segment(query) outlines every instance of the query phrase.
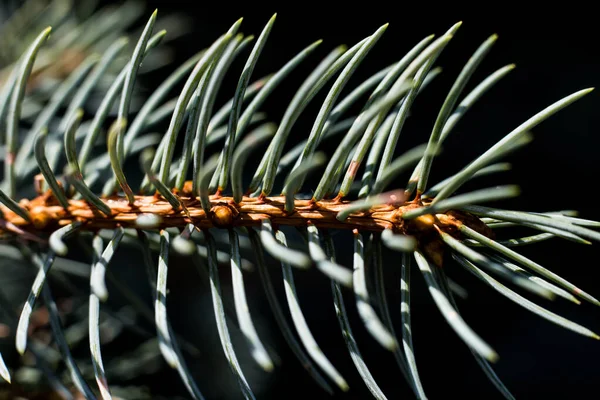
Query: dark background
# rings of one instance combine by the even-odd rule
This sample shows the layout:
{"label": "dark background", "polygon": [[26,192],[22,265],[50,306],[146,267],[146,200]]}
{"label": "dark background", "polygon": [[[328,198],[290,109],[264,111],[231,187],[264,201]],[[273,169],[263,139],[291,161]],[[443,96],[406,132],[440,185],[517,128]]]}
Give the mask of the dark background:
{"label": "dark background", "polygon": [[[522,7],[494,4],[463,6],[457,3],[442,9],[426,3],[413,5],[380,3],[342,4],[279,3],[276,7],[247,2],[241,6],[215,3],[172,1],[149,1],[148,10],[159,7],[159,18],[171,12],[184,12],[193,32],[178,41],[176,59],[182,60],[212,42],[239,17],[245,17],[241,31],[258,35],[273,11],[280,14],[253,76],[257,78],[274,70],[315,39],[325,39],[318,52],[290,76],[265,107],[276,122],[296,89],[318,60],[339,43],[352,45],[389,21],[388,30],[351,79],[349,88],[400,57],[419,40],[432,32],[440,36],[457,20],[465,23],[438,60],[444,71],[416,101],[411,117],[402,134],[398,149],[406,149],[425,141],[448,89],[471,53],[493,32],[500,38],[467,87],[466,92],[499,67],[513,62],[518,66],[472,108],[445,143],[444,152],[434,163],[430,183],[436,182],[459,169],[536,112],[568,94],[600,83],[600,61],[596,44],[599,36],[589,10],[576,6],[546,9],[538,14],[525,15]],[[509,302],[449,262],[447,272],[469,291],[469,300],[459,302],[465,320],[500,353],[501,358],[494,369],[516,397],[526,399],[595,398],[600,388],[599,371],[600,344],[554,325]],[[518,183],[523,190],[520,198],[501,205],[534,212],[576,208],[584,218],[600,219],[596,196],[600,95],[595,91],[534,129],[535,140],[525,149],[509,157],[513,170],[472,187],[483,187],[503,183]],[[422,279],[416,271],[413,275],[413,326],[417,361],[426,393],[431,399],[454,398],[492,399],[501,397],[479,369],[467,348],[445,323],[429,297]],[[336,393],[336,398],[370,398],[369,393],[356,372],[345,347],[333,310],[327,280],[315,273],[296,276],[300,300],[317,342],[350,383],[351,389],[347,394]],[[278,334],[256,276],[250,278],[254,314],[259,316],[264,332],[282,357],[283,365],[268,378],[249,361],[244,366],[259,398],[327,397],[301,368]],[[599,274],[597,265],[598,245],[585,246],[554,239],[521,251],[596,296],[600,296]],[[388,398],[412,398],[392,357],[374,342],[359,323],[351,293],[346,293],[346,305],[353,318],[354,333],[371,371]],[[202,388],[212,384],[215,397],[238,391],[215,339],[210,310],[203,316],[190,309],[191,318],[178,322],[181,332],[206,332],[216,353],[214,364],[197,364]],[[541,299],[539,303],[596,331],[600,330],[599,310],[588,303],[577,306],[558,300],[551,304]],[[387,254],[388,284],[393,315],[398,319],[398,255]],[[292,133],[290,140],[307,136],[326,89],[307,110]],[[170,285],[183,285],[169,301],[190,301],[193,294],[206,308],[209,297],[200,298],[190,282],[170,278]],[[243,60],[235,64],[223,88],[224,100],[232,95]],[[338,256],[345,265],[350,265],[349,242],[339,238]],[[175,378],[169,390],[181,386]]]}
{"label": "dark background", "polygon": [[[439,36],[460,19],[465,23],[437,61],[444,71],[417,99],[398,143],[398,153],[426,141],[448,90],[467,59],[488,36],[496,32],[500,38],[468,84],[464,94],[491,73],[504,65],[516,62],[517,68],[501,81],[468,112],[445,143],[443,152],[433,164],[431,185],[460,169],[529,117],[562,97],[584,88],[598,86],[600,79],[599,37],[592,10],[571,3],[527,13],[524,5],[484,3],[437,5],[375,2],[355,4],[278,2],[275,7],[252,2],[236,5],[224,2],[172,1],[148,1],[147,16],[157,7],[159,20],[176,14],[182,23],[176,27],[188,32],[167,44],[172,50],[173,64],[141,77],[138,88],[151,90],[179,63],[210,44],[240,17],[245,17],[241,32],[258,35],[274,11],[278,13],[277,20],[251,80],[275,71],[299,51],[317,39],[324,39],[322,46],[284,81],[263,108],[277,123],[300,83],[332,48],[343,43],[351,46],[389,21],[388,30],[355,73],[344,93],[383,67],[401,58],[414,44],[432,32]],[[518,399],[597,398],[600,388],[599,375],[600,343],[554,325],[508,301],[449,261],[446,265],[447,274],[467,289],[470,298],[458,301],[463,317],[501,356],[494,370]],[[464,190],[516,182],[523,192],[518,199],[497,204],[503,207],[534,211],[577,209],[583,218],[600,220],[596,197],[600,116],[600,96],[596,90],[534,129],[534,142],[508,158],[514,170],[466,185]],[[430,399],[460,398],[499,399],[500,395],[482,373],[470,353],[444,321],[430,297],[416,268],[413,273],[413,335],[417,362],[425,391]],[[176,331],[203,350],[199,358],[187,360],[201,390],[210,399],[241,399],[241,393],[222,352],[215,327],[209,291],[203,287],[187,261],[173,259],[169,273],[169,314]],[[246,277],[251,310],[263,339],[280,355],[282,364],[268,376],[249,359],[243,339],[233,331],[234,344],[249,382],[258,398],[329,398],[309,377],[284,342],[271,315],[256,272]],[[371,399],[349,356],[335,316],[328,280],[315,271],[295,273],[298,295],[309,325],[320,347],[351,385],[349,393],[336,392],[335,399]],[[597,260],[599,244],[586,246],[555,239],[518,250],[595,296],[600,298],[600,276]],[[375,379],[389,399],[413,397],[391,354],[381,348],[362,327],[350,291],[344,293],[356,340]],[[165,366],[158,374],[141,377],[130,383],[147,385],[156,398],[188,398],[176,372]],[[586,303],[578,306],[559,299],[552,303],[539,299],[542,305],[600,333],[599,309]],[[146,277],[139,263],[139,252],[121,250],[115,257],[115,273],[133,285]],[[386,282],[393,318],[399,322],[399,254],[386,253]],[[291,144],[305,137],[330,86],[326,86],[301,116],[290,136]],[[222,86],[217,107],[232,96],[245,59],[241,56],[233,65]],[[351,238],[346,232],[336,235],[338,258],[343,265],[351,266]],[[231,298],[228,267],[220,273],[225,297]],[[282,303],[284,299],[278,264],[270,260]],[[105,354],[132,347],[122,342],[104,350]],[[249,159],[247,173],[251,176],[257,160]],[[330,151],[337,143],[326,142],[322,148]]]}

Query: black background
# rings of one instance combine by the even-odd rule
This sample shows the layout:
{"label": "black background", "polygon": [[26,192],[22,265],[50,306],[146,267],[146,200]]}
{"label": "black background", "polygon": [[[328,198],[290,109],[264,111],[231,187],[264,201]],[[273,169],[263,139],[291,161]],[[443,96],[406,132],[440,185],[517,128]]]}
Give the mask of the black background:
{"label": "black background", "polygon": [[[351,80],[351,87],[400,57],[419,40],[432,32],[439,36],[454,23],[463,19],[464,25],[436,63],[445,69],[417,100],[411,117],[402,135],[399,150],[425,141],[449,87],[472,52],[493,32],[500,38],[468,85],[467,90],[501,66],[514,62],[518,67],[479,101],[460,123],[445,145],[443,154],[435,161],[430,182],[434,183],[456,171],[526,119],[558,99],[583,88],[597,86],[600,81],[600,61],[596,43],[599,38],[590,9],[573,6],[524,15],[523,7],[480,3],[469,5],[452,4],[440,9],[432,4],[415,4],[372,2],[353,5],[322,2],[317,4],[279,2],[276,7],[247,2],[239,7],[223,3],[150,1],[148,10],[159,7],[159,18],[172,12],[183,12],[193,32],[176,41],[176,58],[180,61],[209,44],[239,17],[245,17],[241,32],[258,34],[274,11],[280,14],[253,76],[257,78],[276,69],[315,39],[325,39],[320,49],[279,88],[265,108],[276,122],[299,84],[318,60],[339,43],[353,44],[389,21],[390,27]],[[449,263],[447,273],[469,291],[469,300],[459,302],[465,320],[499,352],[501,359],[494,369],[517,398],[530,399],[598,398],[600,343],[558,327],[518,307]],[[525,149],[509,157],[513,171],[477,183],[477,188],[503,183],[518,183],[523,195],[502,205],[532,211],[578,209],[584,218],[600,219],[596,195],[598,167],[597,160],[600,97],[597,90],[534,129],[535,140]],[[413,325],[417,361],[426,393],[431,399],[454,398],[494,399],[501,398],[477,366],[468,350],[444,322],[427,294],[422,278],[414,272]],[[350,383],[350,393],[336,393],[336,398],[367,398],[371,397],[352,365],[339,330],[325,279],[317,274],[297,275],[299,298],[318,343]],[[215,350],[214,361],[201,360],[192,364],[201,386],[209,398],[237,398],[237,387],[219,350],[206,295],[200,297],[190,281],[170,277],[170,286],[180,285],[180,291],[173,290],[170,309],[196,298],[186,318],[177,321],[176,329],[191,337],[201,331]],[[282,357],[283,365],[269,378],[250,362],[243,363],[259,398],[329,398],[308,378],[277,332],[255,276],[250,278],[253,313],[258,315],[264,332]],[[600,276],[597,263],[598,245],[582,246],[555,239],[523,250],[522,252],[593,294],[600,297]],[[378,346],[359,324],[351,293],[345,295],[360,349],[387,398],[412,398],[392,356]],[[598,332],[598,309],[588,304],[577,306],[558,300],[553,305],[540,299],[540,303]],[[387,254],[388,282],[393,316],[398,317],[398,255]],[[292,133],[290,140],[307,136],[325,91],[306,112]],[[223,87],[224,99],[232,96],[242,62],[238,62]],[[338,256],[345,265],[350,265],[349,242],[339,238]],[[156,383],[157,394],[183,389],[172,372],[173,384]]]}
{"label": "black background", "polygon": [[[426,141],[444,97],[469,56],[490,34],[499,33],[499,40],[467,86],[467,91],[498,68],[514,62],[518,67],[484,96],[466,115],[445,143],[443,154],[434,162],[430,182],[435,183],[458,170],[536,112],[569,94],[600,83],[599,37],[592,10],[570,3],[525,14],[525,5],[484,3],[435,5],[423,2],[417,4],[370,2],[352,4],[281,2],[272,7],[250,1],[238,6],[225,2],[148,1],[148,17],[154,8],[159,8],[159,20],[175,13],[190,31],[170,43],[175,65],[211,43],[240,17],[244,17],[241,32],[258,35],[272,13],[278,12],[277,21],[253,75],[254,79],[276,70],[299,51],[317,39],[325,39],[320,48],[280,86],[264,108],[277,123],[300,83],[323,56],[340,43],[352,45],[389,21],[389,29],[353,76],[349,89],[400,57],[422,38],[434,32],[439,37],[457,20],[465,23],[438,60],[443,72],[418,98],[398,144],[398,152]],[[494,370],[518,399],[598,398],[599,376],[600,343],[556,326],[509,302],[450,262],[446,273],[468,290],[469,300],[459,302],[464,319],[497,350],[501,357]],[[595,91],[534,129],[535,140],[526,148],[509,157],[513,171],[476,182],[471,188],[516,182],[522,189],[522,196],[502,206],[534,211],[577,209],[582,217],[600,220],[597,198],[600,93]],[[416,270],[413,274],[413,333],[417,362],[425,390],[430,399],[460,398],[493,399],[501,397],[484,376],[468,350],[447,325],[430,299],[423,281]],[[187,361],[206,398],[241,398],[237,385],[222,354],[214,325],[209,293],[190,272],[189,265],[175,261],[169,272],[169,311],[175,330],[204,349],[201,357]],[[256,273],[247,278],[251,310],[263,338],[281,355],[282,365],[268,376],[249,359],[242,337],[233,337],[250,384],[259,398],[329,398],[304,371],[277,332]],[[327,280],[316,272],[296,273],[298,294],[308,322],[319,345],[351,385],[348,394],[337,391],[334,398],[347,399],[371,398],[352,363],[338,326]],[[598,245],[584,246],[555,239],[521,250],[528,256],[600,298],[600,274],[597,263]],[[389,398],[413,398],[391,355],[375,343],[360,324],[350,291],[344,294],[359,347],[378,384]],[[539,303],[596,331],[600,331],[599,309],[586,303],[578,306],[559,300]],[[157,398],[188,397],[175,371],[164,368],[161,373],[138,381],[149,386]],[[399,255],[391,253],[386,254],[387,285],[393,317],[399,320]],[[303,114],[289,138],[292,142],[306,138],[328,87]],[[235,62],[223,85],[220,102],[232,97],[244,59]],[[350,237],[343,233],[336,236],[339,263],[351,265]],[[173,67],[165,67],[140,80],[140,86],[151,90]],[[283,297],[280,274],[273,262],[273,277]],[[226,269],[221,274],[226,296],[230,296]],[[250,175],[255,162],[252,158],[248,163]]]}

